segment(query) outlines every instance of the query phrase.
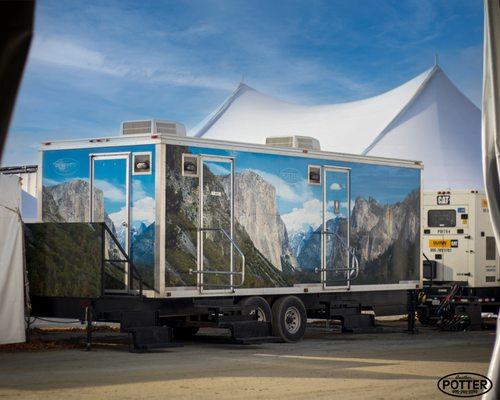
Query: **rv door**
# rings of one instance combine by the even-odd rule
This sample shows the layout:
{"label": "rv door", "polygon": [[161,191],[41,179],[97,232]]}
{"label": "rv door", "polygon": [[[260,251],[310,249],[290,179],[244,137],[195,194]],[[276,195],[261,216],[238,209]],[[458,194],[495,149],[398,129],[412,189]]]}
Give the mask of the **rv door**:
{"label": "rv door", "polygon": [[240,273],[235,269],[234,244],[234,202],[233,198],[234,178],[234,160],[230,158],[213,156],[201,156],[200,165],[199,195],[198,264],[197,281],[200,292],[231,291],[241,278]]}
{"label": "rv door", "polygon": [[[94,154],[90,156],[91,175],[90,184],[90,214],[92,222],[104,222],[109,228],[126,254],[129,255],[130,227],[129,229],[130,213],[129,196],[130,180],[129,163],[130,153],[125,153],[113,154]],[[116,244],[109,236],[105,234],[106,259],[115,260],[107,270],[105,286],[107,291],[128,291],[129,285],[129,272],[128,263],[124,262],[123,257]]]}
{"label": "rv door", "polygon": [[346,168],[337,167],[323,166],[323,209],[322,256],[321,280],[325,288],[345,288],[349,286],[351,273],[349,248],[350,210],[350,170]]}

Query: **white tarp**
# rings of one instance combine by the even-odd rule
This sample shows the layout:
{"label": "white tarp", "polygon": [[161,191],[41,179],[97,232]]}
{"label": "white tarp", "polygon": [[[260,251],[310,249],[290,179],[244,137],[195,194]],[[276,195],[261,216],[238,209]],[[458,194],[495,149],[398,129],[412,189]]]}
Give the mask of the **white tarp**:
{"label": "white tarp", "polygon": [[0,344],[25,342],[24,305],[24,275],[22,222],[20,215],[21,187],[19,177],[0,174]]}
{"label": "white tarp", "polygon": [[38,216],[38,207],[37,198],[33,196],[27,192],[21,189],[21,210],[22,220],[26,223],[37,222],[39,221]]}
{"label": "white tarp", "polygon": [[[483,164],[486,192],[490,210],[490,216],[495,234],[498,248],[500,248],[500,0],[485,0],[484,62],[483,87],[483,119],[482,123],[483,145]],[[497,336],[488,375],[493,382],[493,389],[483,397],[489,399],[498,399],[500,394],[500,316],[498,317]]]}
{"label": "white tarp", "polygon": [[322,150],[345,153],[359,154],[424,161],[424,188],[429,189],[484,189],[481,164],[481,112],[471,101],[464,96],[446,76],[439,66],[435,66],[400,86],[377,96],[353,102],[310,106],[294,104],[269,96],[242,83],[220,108],[189,133],[199,137],[240,142],[264,144],[267,136],[300,135],[312,136],[319,140]]}

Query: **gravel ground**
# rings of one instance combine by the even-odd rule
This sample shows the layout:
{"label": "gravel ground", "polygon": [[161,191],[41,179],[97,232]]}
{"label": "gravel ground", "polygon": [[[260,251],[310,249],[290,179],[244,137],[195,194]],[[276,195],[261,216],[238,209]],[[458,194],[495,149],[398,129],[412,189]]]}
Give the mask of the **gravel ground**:
{"label": "gravel ground", "polygon": [[422,327],[417,335],[404,334],[405,322],[383,321],[383,332],[364,334],[339,334],[317,325],[309,329],[304,340],[296,344],[274,343],[255,345],[232,345],[222,336],[208,337],[213,331],[204,332],[201,336],[179,347],[141,354],[128,353],[124,337],[117,332],[102,330],[96,334],[96,345],[90,353],[82,350],[83,333],[78,331],[52,332],[40,331],[34,335],[34,346],[0,348],[0,398],[33,399],[67,398],[76,399],[170,399],[302,399],[356,399],[360,398],[381,399],[408,399],[449,398],[438,391],[436,385],[438,378],[453,372],[465,371],[486,374],[495,336],[493,330],[465,332],[440,332]]}

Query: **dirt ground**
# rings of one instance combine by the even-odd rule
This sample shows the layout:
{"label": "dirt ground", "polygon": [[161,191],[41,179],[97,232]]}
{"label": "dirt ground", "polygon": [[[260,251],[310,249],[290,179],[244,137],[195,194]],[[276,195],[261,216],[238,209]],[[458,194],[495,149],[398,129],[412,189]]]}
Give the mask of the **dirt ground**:
{"label": "dirt ground", "polygon": [[129,353],[125,344],[117,340],[117,333],[100,332],[96,338],[97,345],[89,352],[82,350],[83,334],[76,332],[64,333],[51,338],[50,345],[42,351],[36,346],[28,350],[0,349],[0,398],[33,399],[69,398],[74,399],[213,399],[336,399],[420,399],[449,398],[438,391],[436,384],[439,378],[450,373],[464,371],[485,374],[494,342],[495,330],[468,332],[440,332],[419,326],[420,332],[417,336],[404,333],[404,322],[383,322],[383,332],[364,334],[342,334],[320,327],[309,328],[304,340],[296,344],[274,343],[255,345],[230,345],[224,337],[208,338],[204,335],[179,347],[141,354]]}

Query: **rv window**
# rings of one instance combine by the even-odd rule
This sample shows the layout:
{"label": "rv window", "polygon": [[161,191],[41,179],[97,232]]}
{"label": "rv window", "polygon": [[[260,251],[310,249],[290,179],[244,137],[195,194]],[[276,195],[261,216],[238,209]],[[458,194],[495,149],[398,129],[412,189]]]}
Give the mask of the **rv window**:
{"label": "rv window", "polygon": [[447,209],[445,210],[428,210],[428,227],[456,227],[456,211],[451,209]]}
{"label": "rv window", "polygon": [[151,159],[151,152],[146,152],[144,153],[133,153],[133,175],[150,174],[152,170]]}
{"label": "rv window", "polygon": [[183,176],[192,177],[197,177],[198,175],[198,158],[196,155],[184,154],[182,156],[182,174]]}
{"label": "rv window", "polygon": [[492,236],[487,236],[486,239],[486,260],[495,260],[496,258],[496,249],[495,238]]}
{"label": "rv window", "polygon": [[308,183],[311,184],[320,185],[321,183],[321,168],[322,167],[309,165],[308,168]]}

